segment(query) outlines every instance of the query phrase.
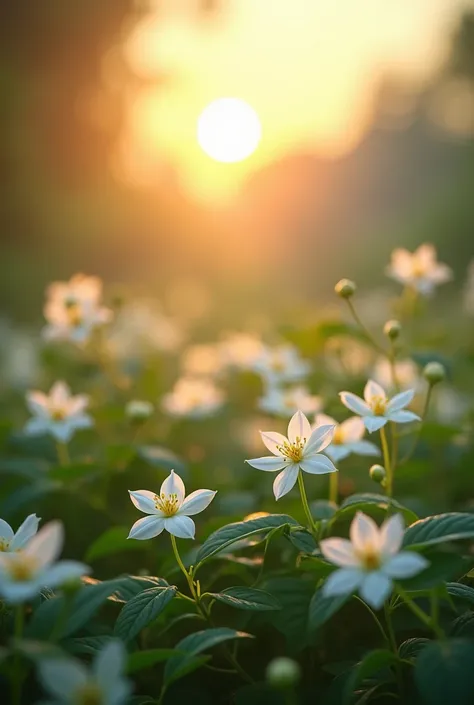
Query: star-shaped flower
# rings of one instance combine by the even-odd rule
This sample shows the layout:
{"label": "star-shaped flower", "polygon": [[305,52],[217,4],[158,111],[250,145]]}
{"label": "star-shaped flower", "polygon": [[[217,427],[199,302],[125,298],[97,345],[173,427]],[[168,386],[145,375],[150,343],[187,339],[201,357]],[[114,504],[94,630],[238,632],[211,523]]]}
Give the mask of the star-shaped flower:
{"label": "star-shaped flower", "polygon": [[416,251],[412,253],[405,249],[401,248],[396,249],[392,252],[391,263],[386,270],[387,275],[399,282],[414,289],[424,296],[431,295],[436,286],[452,279],[452,269],[445,264],[438,262],[435,248],[430,244],[423,244]]}
{"label": "star-shaped flower", "polygon": [[370,433],[379,430],[389,421],[397,423],[405,423],[420,420],[419,416],[412,412],[404,409],[412,400],[415,394],[414,390],[407,390],[395,395],[392,399],[388,398],[384,389],[373,380],[369,380],[365,386],[363,399],[352,393],[344,391],[340,393],[341,401],[349,410],[362,417],[365,426]]}
{"label": "star-shaped flower", "polygon": [[324,414],[318,414],[316,418],[316,425],[312,428],[317,428],[323,425],[334,425],[335,428],[332,440],[329,446],[325,449],[325,453],[330,457],[333,462],[337,462],[347,457],[351,454],[366,456],[375,456],[380,455],[380,450],[375,444],[363,439],[364,434],[366,430],[363,420],[358,416],[350,418],[338,423],[332,418]]}
{"label": "star-shaped flower", "polygon": [[92,427],[93,423],[92,418],[84,412],[89,403],[89,397],[85,395],[72,396],[69,388],[63,381],[58,381],[53,385],[48,396],[40,391],[29,391],[26,396],[28,407],[33,416],[27,423],[24,430],[26,434],[31,435],[50,433],[58,441],[66,443],[71,439],[76,430]]}
{"label": "star-shaped flower", "polygon": [[15,533],[10,525],[4,520],[0,518],[0,552],[10,553],[22,550],[30,540],[37,532],[40,519],[34,514],[30,514],[23,522]]}

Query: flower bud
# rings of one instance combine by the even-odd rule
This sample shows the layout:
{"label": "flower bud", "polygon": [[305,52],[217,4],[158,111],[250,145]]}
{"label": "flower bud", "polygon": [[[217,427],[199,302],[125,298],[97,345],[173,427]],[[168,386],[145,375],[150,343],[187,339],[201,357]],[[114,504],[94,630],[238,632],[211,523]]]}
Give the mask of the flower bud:
{"label": "flower bud", "polygon": [[279,657],[272,660],[268,665],[266,669],[266,678],[269,684],[277,688],[290,688],[297,685],[301,676],[301,669],[298,663],[292,659],[285,657]]}
{"label": "flower bud", "polygon": [[402,327],[398,320],[393,319],[386,322],[384,326],[384,333],[389,339],[393,341],[397,339],[401,333]]}
{"label": "flower bud", "polygon": [[336,294],[342,298],[349,298],[353,296],[356,291],[356,284],[352,281],[347,278],[342,279],[336,284],[335,289]]}
{"label": "flower bud", "polygon": [[424,367],[423,372],[424,378],[428,381],[430,385],[433,385],[444,380],[446,377],[446,370],[444,366],[440,363],[435,361],[431,361]]}
{"label": "flower bud", "polygon": [[369,472],[370,478],[375,482],[380,484],[384,481],[386,477],[386,473],[385,468],[379,464],[375,464],[371,466]]}
{"label": "flower bud", "polygon": [[84,584],[80,578],[68,578],[61,586],[62,590],[65,596],[74,597],[79,590],[81,590]]}
{"label": "flower bud", "polygon": [[137,400],[131,400],[126,404],[125,411],[126,415],[132,422],[139,423],[143,422],[149,418],[153,414],[154,408],[152,402]]}

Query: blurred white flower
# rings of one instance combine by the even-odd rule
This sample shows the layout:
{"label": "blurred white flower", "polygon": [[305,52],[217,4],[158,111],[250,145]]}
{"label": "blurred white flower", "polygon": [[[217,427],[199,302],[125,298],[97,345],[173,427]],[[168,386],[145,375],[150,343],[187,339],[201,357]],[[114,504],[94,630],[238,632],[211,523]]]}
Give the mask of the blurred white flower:
{"label": "blurred white flower", "polygon": [[290,420],[288,427],[288,438],[277,432],[260,432],[263,443],[273,455],[247,460],[248,464],[257,469],[269,472],[283,471],[277,475],[273,485],[273,489],[276,500],[288,493],[296,483],[300,470],[312,474],[325,474],[338,471],[330,459],[319,453],[328,446],[331,441],[334,430],[334,425],[322,426],[313,431],[307,418],[301,411],[297,411]]}
{"label": "blurred white flower", "polygon": [[137,508],[148,516],[139,520],[132,526],[128,538],[144,540],[154,538],[166,530],[176,537],[193,539],[195,535],[195,523],[190,517],[199,513],[208,507],[217,492],[205,489],[198,490],[185,497],[185,487],[181,477],[172,470],[161,486],[159,495],[146,490],[129,491],[131,501]]}
{"label": "blurred white flower", "polygon": [[4,520],[0,518],[0,553],[4,552],[9,553],[21,550],[37,532],[40,519],[34,514],[30,514],[23,522],[15,533],[10,525]]}
{"label": "blurred white flower", "polygon": [[297,382],[305,378],[309,373],[311,368],[309,362],[302,359],[297,348],[290,344],[283,344],[276,347],[265,348],[260,357],[255,361],[254,370],[259,373],[269,386],[273,386],[285,383]]}
{"label": "blurred white flower", "polygon": [[321,426],[334,425],[335,429],[330,445],[325,449],[325,453],[330,457],[333,462],[337,462],[353,454],[364,456],[376,456],[380,455],[380,450],[375,444],[363,439],[366,430],[363,420],[358,416],[349,418],[339,424],[330,416],[323,414],[318,414],[313,429],[316,429]]}
{"label": "blurred white flower", "polygon": [[172,391],[164,396],[162,402],[163,409],[169,414],[176,417],[202,418],[211,416],[219,410],[224,402],[224,394],[211,380],[190,378],[183,377],[176,382]]}
{"label": "blurred white flower", "polygon": [[260,337],[249,333],[237,333],[229,333],[219,344],[223,365],[244,370],[253,370],[256,363],[264,353],[265,347]]}
{"label": "blurred white flower", "polygon": [[132,683],[124,677],[127,655],[123,644],[119,641],[114,639],[107,643],[96,655],[91,667],[87,667],[77,660],[69,658],[47,658],[39,661],[39,675],[43,687],[54,700],[54,705],[125,705],[132,691]]}
{"label": "blurred white flower", "polygon": [[8,320],[0,320],[0,353],[2,385],[8,384],[9,388],[27,388],[37,382],[41,374],[40,353],[37,337],[25,330],[15,328]]}
{"label": "blurred white flower", "polygon": [[469,265],[467,274],[467,278],[464,287],[464,309],[467,314],[474,317],[474,259]]}
{"label": "blurred white flower", "polygon": [[185,375],[196,377],[216,377],[221,371],[223,366],[222,353],[220,346],[216,344],[197,344],[189,346],[184,352],[182,359],[182,368]]}
{"label": "blurred white flower", "polygon": [[430,405],[439,423],[449,425],[456,425],[460,423],[467,412],[472,406],[472,401],[468,395],[464,395],[452,387],[440,385],[436,390],[432,397]]}
{"label": "blurred white flower", "polygon": [[53,521],[46,525],[23,546],[22,550],[10,553],[0,551],[0,594],[8,603],[21,603],[35,597],[44,588],[55,588],[69,581],[78,579],[89,572],[89,568],[83,564],[72,560],[57,561],[62,549],[64,541],[64,533],[62,523]]}
{"label": "blurred white flower", "polygon": [[40,391],[31,391],[26,394],[27,405],[33,416],[26,424],[24,432],[29,435],[35,435],[50,433],[56,440],[66,443],[71,439],[76,430],[88,428],[93,426],[93,420],[88,414],[84,413],[89,403],[89,397],[85,395],[72,396],[69,388],[63,381],[57,381],[50,390],[49,396]]}
{"label": "blurred white flower", "polygon": [[352,393],[344,391],[339,394],[342,402],[350,411],[362,417],[365,426],[370,433],[381,428],[389,421],[397,423],[405,423],[420,420],[419,416],[410,411],[404,409],[413,399],[415,390],[407,390],[396,395],[392,399],[388,398],[384,389],[372,380],[368,380],[364,390],[364,400]]}
{"label": "blurred white flower", "polygon": [[396,249],[392,252],[390,265],[386,269],[387,275],[399,282],[414,289],[424,296],[432,294],[436,286],[452,279],[452,269],[445,264],[438,262],[436,250],[431,244],[423,244],[416,251],[412,253],[405,249],[401,248]]}
{"label": "blurred white flower", "polygon": [[148,419],[152,415],[154,411],[154,407],[152,403],[148,401],[138,400],[130,400],[125,407],[125,413],[128,418],[132,420],[143,420]]}
{"label": "blurred white flower", "polygon": [[362,598],[375,609],[380,609],[385,601],[391,594],[393,586],[393,579],[403,579],[412,577],[426,568],[429,564],[426,558],[413,551],[400,551],[403,539],[404,529],[403,519],[400,514],[396,514],[385,521],[379,529],[373,520],[365,514],[358,512],[352,522],[350,529],[350,540],[339,538],[328,538],[320,542],[320,548],[325,558],[341,568],[331,574],[322,587],[324,596],[349,595],[357,589]]}
{"label": "blurred white flower", "polygon": [[46,293],[47,298],[44,309],[44,315],[48,323],[43,330],[43,337],[48,340],[67,340],[80,344],[86,343],[93,331],[111,320],[113,315],[111,310],[101,305],[102,285],[101,279],[80,274],[74,276],[67,282],[55,282],[48,287]]}
{"label": "blurred white flower", "polygon": [[305,385],[299,385],[289,388],[269,387],[264,394],[258,401],[258,408],[262,411],[279,416],[286,417],[294,413],[299,409],[305,414],[313,414],[318,412],[322,407],[323,403],[321,397],[311,394]]}
{"label": "blurred white flower", "polygon": [[159,352],[173,352],[181,346],[184,338],[184,333],[177,319],[168,316],[159,308],[155,302],[147,299],[138,299],[125,305],[117,315],[114,324],[109,331],[107,341],[112,353],[118,358],[122,359]]}
{"label": "blurred white flower", "polygon": [[329,338],[325,346],[325,357],[329,370],[334,374],[341,376],[366,376],[371,368],[374,357],[373,351],[369,346],[351,338],[344,336]]}
{"label": "blurred white flower", "polygon": [[[412,359],[404,359],[395,361],[395,374],[397,386],[402,389],[413,389],[420,392],[424,385],[423,380],[416,364]],[[383,387],[388,390],[393,392],[395,389],[393,382],[392,368],[390,362],[385,358],[379,358],[376,363],[373,370],[372,378]]]}

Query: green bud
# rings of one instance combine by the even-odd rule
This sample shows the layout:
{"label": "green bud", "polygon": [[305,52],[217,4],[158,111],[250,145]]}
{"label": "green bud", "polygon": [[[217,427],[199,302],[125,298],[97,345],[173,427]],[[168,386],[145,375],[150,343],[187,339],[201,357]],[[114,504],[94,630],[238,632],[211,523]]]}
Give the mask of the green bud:
{"label": "green bud", "polygon": [[390,320],[385,323],[384,328],[384,333],[389,339],[393,341],[397,339],[401,333],[402,327],[398,320]]}
{"label": "green bud", "polygon": [[279,657],[272,660],[268,665],[266,669],[266,678],[269,684],[277,688],[286,689],[297,685],[301,677],[301,669],[298,663],[292,659],[285,657]]}
{"label": "green bud", "polygon": [[72,597],[83,587],[83,581],[79,578],[71,578],[64,582],[61,586],[64,595]]}
{"label": "green bud", "polygon": [[385,480],[386,476],[386,472],[384,466],[377,464],[371,466],[369,472],[370,478],[375,482],[382,484]]}
{"label": "green bud", "polygon": [[128,419],[133,423],[142,423],[148,419],[154,412],[154,407],[152,403],[147,401],[132,400],[127,403],[125,408],[125,412]]}
{"label": "green bud", "polygon": [[347,278],[342,279],[336,284],[335,289],[336,294],[342,298],[348,298],[352,297],[355,293],[357,288],[355,283]]}
{"label": "green bud", "polygon": [[446,377],[446,369],[441,363],[434,361],[428,363],[425,367],[423,371],[423,375],[430,385],[438,384],[436,383],[443,381]]}

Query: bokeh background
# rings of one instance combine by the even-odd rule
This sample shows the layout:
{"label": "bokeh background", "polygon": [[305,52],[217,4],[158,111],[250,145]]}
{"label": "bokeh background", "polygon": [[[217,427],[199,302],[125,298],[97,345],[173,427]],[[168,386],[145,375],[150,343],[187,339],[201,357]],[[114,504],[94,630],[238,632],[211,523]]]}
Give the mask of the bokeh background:
{"label": "bokeh background", "polygon": [[[305,299],[312,304],[330,295],[334,280],[349,275],[372,287],[383,280],[383,266],[395,244],[411,247],[430,240],[461,278],[474,251],[474,2],[467,0],[179,0],[17,0],[0,6],[0,207],[2,311],[23,323],[38,318],[45,283],[83,271],[173,297],[184,306],[204,292],[236,317]],[[210,102],[224,95],[248,101],[260,118],[263,136],[253,155],[235,165],[211,160],[197,143],[196,128],[199,115]]]}

